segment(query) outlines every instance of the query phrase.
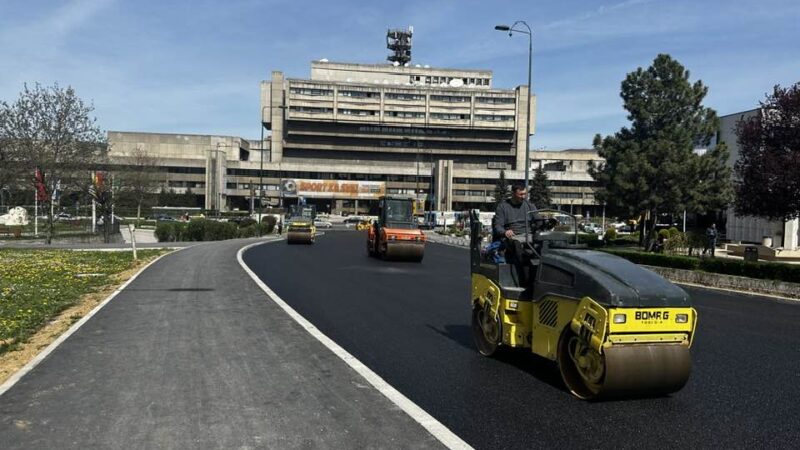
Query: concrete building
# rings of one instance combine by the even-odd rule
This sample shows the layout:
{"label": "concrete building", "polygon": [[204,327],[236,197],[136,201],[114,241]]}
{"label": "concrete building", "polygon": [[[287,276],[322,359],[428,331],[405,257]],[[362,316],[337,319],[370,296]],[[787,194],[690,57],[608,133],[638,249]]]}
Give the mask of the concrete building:
{"label": "concrete building", "polygon": [[[296,202],[300,196],[323,212],[367,212],[381,193],[416,195],[428,209],[441,210],[489,209],[499,171],[504,168],[507,180],[524,180],[525,138],[535,130],[535,97],[529,95],[527,85],[508,90],[493,87],[491,71],[446,69],[394,64],[349,64],[318,61],[311,64],[311,79],[287,78],[277,70],[260,87],[262,138],[253,142],[238,137],[139,133],[110,131],[111,157],[120,165],[137,146],[160,158],[165,168],[165,184],[179,192],[189,188],[203,197],[207,209],[247,209],[262,195],[264,203],[274,206]],[[553,182],[555,203],[578,214],[599,212],[592,194],[593,182],[586,172],[588,161],[598,159],[592,150],[571,150],[562,152],[531,152],[532,170],[541,164]],[[531,101],[530,132],[525,109]]]}
{"label": "concrete building", "polygon": [[[800,239],[800,220],[796,219],[784,224],[778,221],[771,221],[763,218],[750,216],[737,216],[733,208],[729,208],[726,213],[726,238],[732,241],[740,242],[762,243],[765,237],[771,239],[773,247],[781,247],[787,250],[797,250]],[[736,122],[753,117],[761,113],[759,109],[754,109],[720,117],[720,129],[716,141],[726,143],[730,152],[728,164],[732,169],[739,157],[740,147],[735,132]]]}

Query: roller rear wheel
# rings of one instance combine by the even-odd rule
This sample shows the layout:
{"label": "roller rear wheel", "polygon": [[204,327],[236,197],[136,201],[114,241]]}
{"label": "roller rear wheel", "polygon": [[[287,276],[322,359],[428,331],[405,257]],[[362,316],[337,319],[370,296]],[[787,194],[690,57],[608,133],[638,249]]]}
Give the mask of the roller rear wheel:
{"label": "roller rear wheel", "polygon": [[501,325],[497,317],[492,317],[488,304],[484,309],[476,305],[473,309],[472,316],[472,328],[474,340],[477,348],[480,353],[485,356],[492,356],[496,351],[501,341],[502,331]]}

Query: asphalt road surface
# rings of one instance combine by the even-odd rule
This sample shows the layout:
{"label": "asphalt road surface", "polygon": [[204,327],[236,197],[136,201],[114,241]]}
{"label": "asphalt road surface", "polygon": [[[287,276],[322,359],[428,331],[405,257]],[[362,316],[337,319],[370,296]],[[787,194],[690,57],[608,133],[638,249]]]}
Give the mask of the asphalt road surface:
{"label": "asphalt road surface", "polygon": [[474,348],[470,328],[468,251],[458,248],[429,243],[422,264],[379,261],[366,256],[364,233],[333,231],[321,236],[313,246],[298,246],[275,243],[254,248],[245,254],[245,262],[282,298],[318,328],[472,446],[484,448],[800,448],[800,304],[703,289],[686,288],[699,312],[699,326],[693,350],[693,370],[686,388],[668,397],[590,403],[574,399],[564,388],[555,364],[522,351],[505,353],[497,358],[482,358]]}
{"label": "asphalt road surface", "polygon": [[162,258],[137,278],[49,356],[0,397],[0,449],[120,448],[163,449],[338,448],[443,448],[442,444],[308,333],[271,302],[237,263],[236,252],[251,241],[239,240],[199,244]]}

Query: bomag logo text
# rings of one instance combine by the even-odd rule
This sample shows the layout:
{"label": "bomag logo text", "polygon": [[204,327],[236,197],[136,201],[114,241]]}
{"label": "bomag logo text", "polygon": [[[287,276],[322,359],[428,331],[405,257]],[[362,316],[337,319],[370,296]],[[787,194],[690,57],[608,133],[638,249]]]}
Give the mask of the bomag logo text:
{"label": "bomag logo text", "polygon": [[669,311],[636,311],[635,316],[635,320],[669,320]]}

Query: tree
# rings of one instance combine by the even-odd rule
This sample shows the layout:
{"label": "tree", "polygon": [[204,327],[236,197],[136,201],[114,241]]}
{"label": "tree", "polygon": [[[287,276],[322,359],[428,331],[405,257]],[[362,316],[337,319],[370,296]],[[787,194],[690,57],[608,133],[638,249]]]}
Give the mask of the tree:
{"label": "tree", "polygon": [[551,192],[548,183],[548,179],[545,171],[544,171],[540,165],[535,171],[534,176],[530,183],[529,190],[529,200],[538,208],[548,208],[551,204]]}
{"label": "tree", "polygon": [[[95,124],[96,119],[90,117],[93,107],[84,103],[70,86],[64,90],[56,84],[50,87],[43,87],[37,83],[32,89],[25,85],[18,99],[12,105],[0,101],[0,115],[2,119],[2,135],[7,145],[10,158],[16,162],[23,174],[35,191],[39,192],[43,208],[48,211],[55,191],[60,184],[64,189],[71,185],[85,184],[89,171],[104,161],[107,154],[105,136]],[[48,245],[54,236],[54,222],[52,214],[48,214],[46,238]]]}
{"label": "tree", "polygon": [[494,205],[495,209],[500,203],[506,199],[508,195],[509,185],[505,175],[505,170],[501,169],[494,191],[493,195],[494,201]]}
{"label": "tree", "polygon": [[766,101],[760,103],[760,113],[736,123],[736,133],[740,149],[739,158],[735,165],[735,188],[736,194],[735,209],[738,214],[764,217],[785,222],[800,217],[800,82],[788,88],[775,85],[772,94],[766,96]]}
{"label": "tree", "polygon": [[651,217],[647,231],[642,224],[642,243],[646,231],[650,242],[654,241],[654,228],[659,212],[676,212],[686,210],[697,212],[724,207],[732,198],[729,169],[725,165],[728,155],[727,147],[722,142],[709,152],[695,152],[696,148],[707,147],[718,128],[718,119],[714,110],[700,105],[708,90],[701,81],[689,83],[689,72],[678,62],[667,55],[659,54],[650,67],[629,73],[621,85],[621,96],[631,124],[613,135],[602,138],[599,134],[595,137],[594,146],[605,161],[598,166],[590,166],[590,173],[599,185],[596,194],[598,199],[611,207],[626,211],[630,216]]}
{"label": "tree", "polygon": [[136,147],[130,154],[128,158],[128,162],[126,171],[120,174],[122,189],[127,193],[131,195],[136,203],[137,211],[137,224],[141,217],[141,210],[142,206],[152,193],[157,190],[160,184],[158,159],[140,147]]}

